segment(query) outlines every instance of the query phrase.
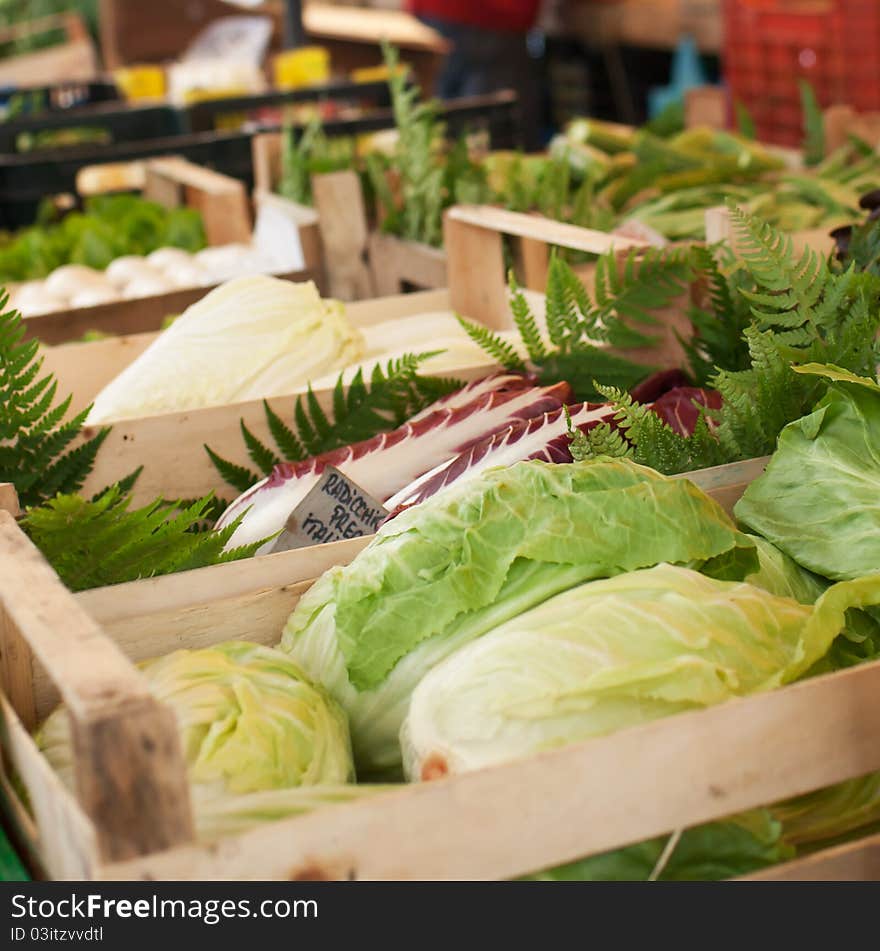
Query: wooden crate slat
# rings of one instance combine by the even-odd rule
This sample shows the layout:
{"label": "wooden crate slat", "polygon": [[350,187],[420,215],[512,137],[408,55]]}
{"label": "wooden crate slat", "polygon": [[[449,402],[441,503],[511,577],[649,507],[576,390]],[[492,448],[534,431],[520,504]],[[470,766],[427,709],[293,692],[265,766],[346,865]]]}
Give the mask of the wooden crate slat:
{"label": "wooden crate slat", "polygon": [[20,514],[19,500],[14,485],[10,483],[0,482],[0,511],[7,511],[11,516],[16,517]]}
{"label": "wooden crate slat", "polygon": [[294,879],[305,874],[364,879],[488,879],[511,878],[793,796],[880,768],[880,748],[872,725],[880,715],[880,664],[875,663],[694,713],[678,715],[588,742],[445,780],[425,783],[350,805],[334,807],[251,831],[224,843],[222,849],[194,846],[115,865],[101,872],[109,877],[169,879],[268,878]]}
{"label": "wooden crate slat", "polygon": [[742,877],[743,881],[880,881],[880,835],[875,834],[856,841],[834,847]]}
{"label": "wooden crate slat", "polygon": [[177,725],[172,713],[155,700],[133,665],[77,604],[44,559],[7,513],[0,512],[0,603],[3,612],[0,627],[0,685],[26,720],[35,712],[40,718],[50,711],[37,708],[21,678],[28,665],[39,663],[50,675],[68,709],[79,799],[85,812],[96,823],[98,850],[108,860],[123,858],[193,838],[187,783]]}

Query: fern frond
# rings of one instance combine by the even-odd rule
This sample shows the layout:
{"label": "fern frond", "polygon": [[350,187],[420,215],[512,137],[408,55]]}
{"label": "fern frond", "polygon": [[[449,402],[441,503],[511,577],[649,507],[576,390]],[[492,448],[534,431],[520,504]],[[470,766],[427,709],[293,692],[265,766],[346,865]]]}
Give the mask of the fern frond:
{"label": "fern frond", "polygon": [[525,370],[525,364],[513,346],[505,340],[485,326],[467,320],[459,315],[457,315],[458,322],[473,341],[478,345],[494,360],[507,370]]}
{"label": "fern frond", "polygon": [[36,340],[24,341],[25,324],[16,310],[7,310],[8,295],[0,290],[0,481],[14,483],[22,505],[26,507],[38,505],[58,492],[74,492],[81,488],[93,467],[95,456],[109,431],[103,428],[94,438],[72,448],[79,437],[88,409],[64,422],[69,413],[71,397],[56,402],[57,384],[51,375],[40,376],[43,361],[38,352],[40,346]]}
{"label": "fern frond", "polygon": [[324,411],[311,388],[297,399],[294,409],[295,431],[286,425],[268,403],[264,402],[268,429],[277,446],[278,454],[263,443],[242,422],[241,426],[246,450],[261,474],[255,473],[222,457],[205,445],[206,451],[223,479],[241,493],[254,484],[280,460],[297,461],[371,438],[377,434],[393,429],[440,397],[462,387],[461,381],[419,375],[418,371],[426,361],[440,351],[406,354],[374,367],[367,386],[360,369],[346,388],[343,373],[338,376],[333,393],[333,418]]}
{"label": "fern frond", "polygon": [[76,591],[206,566],[228,560],[252,556],[266,540],[226,553],[222,551],[237,526],[231,525],[219,532],[199,532],[193,530],[211,509],[212,497],[208,496],[183,507],[170,508],[159,499],[138,509],[130,509],[130,498],[116,485],[90,501],[73,494],[58,495],[48,503],[28,510],[21,524],[67,586]]}
{"label": "fern frond", "polygon": [[261,476],[245,467],[233,463],[221,457],[208,446],[204,445],[206,451],[213,464],[225,482],[240,492],[245,491],[260,480]]}
{"label": "fern frond", "polygon": [[547,355],[547,351],[534,315],[511,270],[508,280],[509,288],[511,295],[510,304],[515,324],[531,361],[536,364],[541,362]]}
{"label": "fern frond", "polygon": [[248,429],[243,420],[240,420],[240,429],[250,458],[260,471],[267,473],[273,469],[281,460]]}

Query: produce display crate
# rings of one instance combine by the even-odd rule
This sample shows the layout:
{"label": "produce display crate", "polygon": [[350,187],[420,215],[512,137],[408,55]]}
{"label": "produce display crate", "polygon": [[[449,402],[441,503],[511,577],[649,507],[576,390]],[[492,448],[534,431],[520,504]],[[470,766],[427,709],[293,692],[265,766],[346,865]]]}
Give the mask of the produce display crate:
{"label": "produce display crate", "polygon": [[880,56],[880,6],[873,0],[724,0],[724,70],[733,99],[743,103],[754,117],[759,139],[793,145],[801,141],[803,124],[798,81],[804,78],[811,83],[822,106],[845,103],[860,111],[880,110],[880,74],[875,67]]}
{"label": "produce display crate", "polygon": [[[345,80],[338,80],[330,83],[281,91],[277,90],[259,94],[205,99],[187,106],[185,112],[188,129],[193,132],[210,131],[226,126],[229,116],[240,116],[263,125],[276,125],[284,114],[286,107],[312,103],[317,108],[330,109],[327,118],[342,118],[389,106],[389,88],[385,81],[362,83]],[[274,120],[266,118],[267,112]]]}
{"label": "produce display crate", "polygon": [[[224,458],[242,464],[249,464],[239,427],[240,419],[260,440],[271,441],[262,400],[114,422],[83,490],[87,495],[128,475],[139,464],[145,467],[134,488],[134,503],[147,503],[159,495],[169,498],[197,498],[211,491],[228,491],[203,448],[206,444]],[[609,245],[608,235],[562,225],[544,219],[487,208],[461,206],[446,212],[446,246],[450,256],[449,288],[349,304],[346,314],[354,326],[365,327],[385,321],[432,312],[452,311],[496,329],[512,328],[502,250],[502,233],[524,236],[534,240],[583,248]],[[56,375],[59,393],[73,394],[72,412],[84,409],[101,389],[135,359],[155,338],[155,334],[132,334],[124,337],[44,348],[44,369]],[[677,302],[657,317],[657,346],[627,351],[627,356],[648,365],[666,368],[683,366],[684,352],[678,336],[689,337],[688,301]],[[480,356],[475,362],[444,369],[444,374],[467,381],[482,377],[498,367],[490,358]],[[291,418],[298,393],[271,398],[272,408],[284,418]],[[332,407],[332,387],[316,389],[315,395],[324,409]],[[89,426],[81,435],[84,440],[95,433]]]}
{"label": "produce display crate", "polygon": [[[72,596],[8,516],[0,512],[0,603],[6,623],[0,628],[3,735],[5,792],[14,805],[12,819],[47,878],[90,880],[159,880],[494,879],[515,877],[797,795],[880,769],[880,749],[873,724],[880,713],[880,664],[872,663],[698,712],[682,714],[503,765],[394,790],[351,804],[326,807],[304,816],[276,821],[207,846],[195,843],[183,761],[173,713],[153,697],[131,661],[181,647],[202,647],[236,636],[276,644],[279,625],[310,583],[263,584],[248,591],[205,590],[197,576],[157,579],[133,597],[130,586]],[[836,872],[856,877],[877,872],[877,837],[761,872],[758,879],[826,878]],[[62,786],[28,733],[61,699],[68,707],[75,751],[76,796]],[[763,460],[691,474],[688,478],[730,503],[761,470]],[[12,770],[28,794],[30,810],[20,800],[9,778]],[[176,583],[176,598],[160,597],[170,582]]]}
{"label": "produce display crate", "polygon": [[29,146],[30,136],[37,133],[71,131],[82,129],[93,130],[102,136],[102,141],[95,143],[94,148],[101,149],[113,144],[157,139],[184,134],[187,130],[184,117],[175,107],[168,105],[154,105],[132,106],[123,102],[108,101],[67,109],[21,116],[0,123],[0,154],[36,156],[56,149]]}
{"label": "produce display crate", "polygon": [[21,87],[71,81],[90,81],[97,78],[98,66],[96,52],[82,17],[73,12],[67,12],[0,29],[0,43],[5,43],[26,36],[63,30],[65,38],[63,43],[6,58],[0,60],[0,86],[11,85]]}
{"label": "produce display crate", "polygon": [[250,136],[239,133],[225,134],[206,133],[194,135],[180,135],[136,142],[124,142],[102,147],[80,146],[43,152],[33,155],[0,155],[0,228],[13,230],[33,223],[40,203],[45,196],[75,193],[77,175],[85,167],[101,163],[124,163],[173,154],[243,181],[248,188],[251,181]]}
{"label": "produce display crate", "polygon": [[[203,132],[101,146],[81,146],[44,151],[31,155],[0,154],[0,228],[13,229],[32,223],[44,196],[74,192],[77,173],[85,166],[103,162],[129,162],[172,153],[239,179],[250,189],[253,185],[253,170],[251,150],[252,132]],[[483,96],[471,97],[446,103],[439,112],[452,136],[456,136],[477,128],[485,130],[496,148],[515,148],[522,138],[516,95],[508,90]],[[337,119],[324,124],[327,135],[356,135],[390,128],[395,124],[390,110],[381,109],[354,119]]]}
{"label": "produce display crate", "polygon": [[[444,250],[369,231],[370,217],[356,176],[352,171],[318,175],[313,178],[315,208],[303,206],[276,193],[282,174],[282,132],[263,132],[253,138],[254,198],[256,206],[268,203],[280,209],[294,221],[302,223],[301,235],[309,252],[319,255],[332,295],[344,300],[357,300],[377,296],[391,296],[409,291],[441,288],[447,285],[446,258]],[[441,113],[452,134],[463,134],[472,123],[484,123],[492,144],[502,147],[518,136],[517,104],[514,94],[503,92],[481,97],[473,97],[445,103]],[[394,127],[393,115],[386,109],[357,123],[362,132]],[[327,124],[324,129],[330,134],[341,134],[334,124]],[[527,286],[543,290],[544,283],[535,281]]]}
{"label": "produce display crate", "polygon": [[[210,245],[250,241],[252,233],[251,212],[246,189],[241,182],[173,155],[149,160],[127,170],[140,185],[144,196],[168,207],[185,205],[199,211],[203,218],[207,240]],[[112,334],[130,334],[158,330],[167,316],[179,313],[208,292],[205,287],[193,287],[144,298],[119,301],[88,307],[63,310],[26,318],[25,335],[51,345],[79,339],[89,330]],[[101,167],[83,171],[101,173]],[[120,170],[113,168],[114,178]]]}
{"label": "produce display crate", "polygon": [[[120,99],[119,91],[115,83],[104,80],[78,80],[74,79],[47,85],[29,85],[23,88],[9,89],[0,95],[0,100],[4,101],[4,108],[8,109],[10,99],[16,96],[17,102],[15,115],[32,115],[37,113],[56,112]],[[10,116],[4,121],[8,122],[14,117]]]}

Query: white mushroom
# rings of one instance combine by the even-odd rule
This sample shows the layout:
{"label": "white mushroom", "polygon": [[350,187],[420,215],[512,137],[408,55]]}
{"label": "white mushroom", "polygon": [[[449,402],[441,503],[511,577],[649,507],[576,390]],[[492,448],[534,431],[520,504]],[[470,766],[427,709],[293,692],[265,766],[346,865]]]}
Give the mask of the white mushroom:
{"label": "white mushroom", "polygon": [[164,247],[156,250],[149,254],[146,259],[149,264],[161,271],[166,273],[174,267],[185,265],[192,263],[193,256],[183,249],[172,247]]}
{"label": "white mushroom", "polygon": [[123,293],[124,299],[132,299],[155,296],[167,293],[175,289],[171,281],[159,274],[136,278],[125,286]]}
{"label": "white mushroom", "polygon": [[131,255],[126,255],[115,260],[109,265],[105,273],[107,277],[116,288],[121,290],[134,280],[144,278],[157,277],[160,273],[158,269],[152,265],[143,257]]}
{"label": "white mushroom", "polygon": [[66,299],[70,299],[81,291],[91,288],[108,287],[109,283],[105,275],[95,269],[80,265],[71,264],[59,267],[48,276],[45,281],[45,287],[49,294]]}

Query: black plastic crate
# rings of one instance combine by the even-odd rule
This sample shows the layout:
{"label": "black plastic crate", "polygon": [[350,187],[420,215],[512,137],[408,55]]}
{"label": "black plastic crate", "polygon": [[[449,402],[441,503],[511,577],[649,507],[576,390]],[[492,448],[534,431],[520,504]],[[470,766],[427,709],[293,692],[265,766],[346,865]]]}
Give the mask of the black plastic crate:
{"label": "black plastic crate", "polygon": [[116,84],[108,81],[78,81],[74,80],[46,86],[32,87],[21,87],[13,86],[0,88],[0,114],[5,116],[1,121],[13,121],[24,116],[33,116],[79,108],[100,103],[122,101]]}
{"label": "black plastic crate", "polygon": [[[36,158],[42,153],[58,152],[63,150],[53,147],[45,148],[32,144],[42,132],[65,132],[72,134],[78,129],[94,130],[103,135],[104,140],[94,145],[111,145],[165,138],[186,133],[188,129],[185,116],[175,107],[164,105],[134,107],[120,102],[107,102],[86,106],[17,117],[0,123],[0,152],[4,155],[23,155]],[[77,148],[81,146],[72,145],[64,148]]]}
{"label": "black plastic crate", "polygon": [[74,192],[77,173],[85,166],[113,162],[121,162],[166,155],[177,155],[244,181],[248,188],[252,187],[251,139],[249,135],[240,133],[225,134],[210,133],[167,137],[138,142],[119,143],[98,149],[91,147],[76,147],[28,155],[0,155],[0,228],[11,230],[33,223],[41,200],[47,196]]}
{"label": "black plastic crate", "polygon": [[189,131],[195,132],[215,131],[222,118],[242,113],[246,115],[263,110],[308,103],[331,103],[364,107],[372,109],[387,107],[390,103],[390,95],[387,82],[356,83],[349,81],[341,81],[332,83],[284,91],[274,91],[263,94],[229,97],[207,100],[190,105],[185,109]]}

